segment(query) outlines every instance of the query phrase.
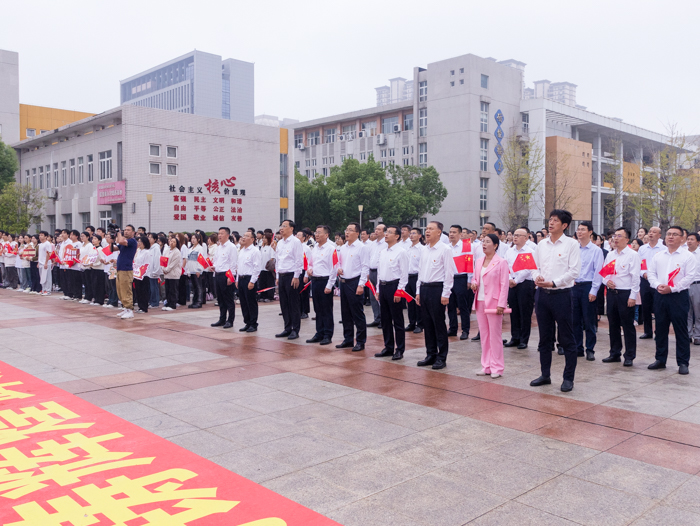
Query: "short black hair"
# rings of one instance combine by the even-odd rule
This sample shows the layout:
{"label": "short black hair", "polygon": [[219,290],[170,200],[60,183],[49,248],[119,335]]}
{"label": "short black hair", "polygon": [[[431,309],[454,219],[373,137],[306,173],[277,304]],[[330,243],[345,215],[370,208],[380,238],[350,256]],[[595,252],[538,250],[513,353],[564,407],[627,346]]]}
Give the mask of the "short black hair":
{"label": "short black hair", "polygon": [[43,230],[38,233],[43,234],[48,237],[49,235],[47,231],[43,231]]}
{"label": "short black hair", "polygon": [[504,233],[502,229],[498,228],[495,229],[498,235],[503,235],[503,233]]}
{"label": "short black hair", "polygon": [[402,224],[404,225],[401,225],[400,229],[403,230],[405,228],[409,229],[409,231],[410,231],[412,227],[411,226],[407,224]]}
{"label": "short black hair", "polygon": [[624,231],[625,235],[627,236],[628,240],[631,239],[631,233],[629,229],[625,227],[620,227],[616,229],[615,232]]}
{"label": "short black hair", "polygon": [[220,228],[219,226],[219,231],[221,230],[225,230],[228,236],[231,233],[230,228],[229,228],[225,226],[221,226]]}
{"label": "short black hair", "polygon": [[443,232],[444,224],[440,222],[435,220],[429,222],[432,223],[436,225],[441,232]]}
{"label": "short black hair", "polygon": [[144,230],[142,231],[146,232],[146,228],[142,226],[140,226],[136,229],[139,230]]}
{"label": "short black hair", "polygon": [[485,222],[484,225],[491,225],[495,231],[496,227],[495,223],[491,222]]}
{"label": "short black hair", "polygon": [[80,236],[80,232],[78,230],[74,229],[69,232],[69,235],[74,235],[79,238]]}
{"label": "short black hair", "polygon": [[295,232],[296,230],[296,224],[293,220],[287,219],[286,219],[281,223],[287,222],[290,228],[291,227]]}
{"label": "short black hair", "polygon": [[459,230],[461,233],[462,228],[461,226],[457,224],[454,224],[450,226],[450,229],[454,228]]}
{"label": "short black hair", "polygon": [[668,233],[668,230],[674,229],[679,230],[683,235],[683,228],[677,225],[673,225],[673,226],[668,227],[667,231]]}
{"label": "short black hair", "polygon": [[349,226],[353,226],[355,230],[359,235],[360,232],[360,227],[359,223],[355,222],[351,222],[347,225]]}
{"label": "short black hair", "polygon": [[364,232],[365,233],[368,235],[370,235],[369,229],[362,229],[360,233]]}
{"label": "short black hair", "polygon": [[136,229],[133,225],[129,224],[127,224],[125,228],[128,227],[130,227],[135,233]]}
{"label": "short black hair", "polygon": [[688,234],[688,238],[693,237],[695,238],[697,242],[700,242],[700,234],[693,232],[692,232]]}
{"label": "short black hair", "polygon": [[648,234],[648,229],[642,226],[637,229],[639,232],[639,230],[643,230],[645,235]]}
{"label": "short black hair", "polygon": [[388,230],[389,228],[393,228],[395,230],[395,234],[400,236],[401,230],[398,226],[394,225],[390,225],[385,228],[385,233],[389,231]]}
{"label": "short black hair", "polygon": [[150,249],[150,240],[149,240],[147,235],[143,234],[142,234],[138,236],[138,241],[141,241],[143,244],[145,249]]}
{"label": "short black hair", "polygon": [[593,226],[592,222],[587,220],[580,223],[579,222],[579,226],[583,226],[586,227],[589,232],[593,232],[594,229]]}
{"label": "short black hair", "polygon": [[554,209],[549,213],[549,218],[556,217],[559,219],[562,224],[566,224],[568,229],[572,222],[572,215],[569,211],[562,209]]}
{"label": "short black hair", "polygon": [[85,230],[91,230],[93,232],[95,231],[95,227],[91,225],[89,225],[85,227]]}
{"label": "short black hair", "polygon": [[315,228],[319,229],[319,228],[325,231],[325,232],[329,237],[331,234],[331,228],[327,225],[319,225]]}

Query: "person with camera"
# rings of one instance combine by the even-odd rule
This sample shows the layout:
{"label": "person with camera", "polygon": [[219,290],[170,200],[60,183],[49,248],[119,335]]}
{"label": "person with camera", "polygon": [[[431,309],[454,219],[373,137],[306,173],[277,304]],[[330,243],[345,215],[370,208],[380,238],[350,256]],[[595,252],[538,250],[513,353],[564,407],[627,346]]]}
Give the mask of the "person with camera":
{"label": "person with camera", "polygon": [[120,248],[117,260],[117,271],[116,284],[118,297],[122,304],[123,310],[118,316],[123,319],[129,319],[134,317],[133,310],[133,263],[137,248],[137,243],[134,238],[135,230],[132,225],[127,225],[123,231],[116,229],[116,242]]}

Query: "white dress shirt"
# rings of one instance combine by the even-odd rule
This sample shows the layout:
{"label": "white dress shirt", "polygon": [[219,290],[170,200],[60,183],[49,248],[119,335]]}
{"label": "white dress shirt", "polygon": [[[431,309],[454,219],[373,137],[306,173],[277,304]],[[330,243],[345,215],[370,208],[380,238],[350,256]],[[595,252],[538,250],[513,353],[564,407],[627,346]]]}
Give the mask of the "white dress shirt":
{"label": "white dress shirt", "polygon": [[538,244],[534,254],[538,269],[531,272],[534,281],[540,276],[546,281],[554,282],[558,289],[571,288],[580,271],[580,244],[572,238],[563,235],[555,242],[551,242],[551,237],[547,237]]}
{"label": "white dress shirt", "polygon": [[276,270],[278,280],[280,274],[292,272],[294,278],[299,278],[303,268],[303,247],[301,242],[296,236],[289,236],[287,239],[283,238],[278,241],[276,249]]}
{"label": "white dress shirt", "polygon": [[346,242],[339,250],[339,268],[343,271],[341,278],[347,280],[360,276],[359,285],[364,286],[368,278],[369,272],[369,252],[371,244],[364,245],[358,238],[354,243],[350,244]]}
{"label": "white dress shirt", "polygon": [[216,273],[225,273],[230,269],[235,276],[236,273],[238,252],[234,244],[228,239],[223,245],[219,245],[213,257],[214,268]]}
{"label": "white dress shirt", "polygon": [[692,281],[691,280],[691,284],[697,281],[700,281],[700,248],[698,248],[693,252],[688,251],[689,253],[695,257],[696,265],[696,270],[695,275]]}
{"label": "white dress shirt", "polygon": [[442,282],[443,286],[442,297],[449,298],[452,290],[454,278],[454,263],[450,246],[441,242],[437,242],[434,246],[426,245],[422,255],[418,278],[416,286],[418,292],[422,283]]}
{"label": "white dress shirt", "polygon": [[445,244],[450,245],[449,237],[443,232],[442,231],[440,241]]}
{"label": "white dress shirt", "polygon": [[251,276],[250,281],[252,283],[256,283],[258,279],[261,269],[261,254],[259,249],[253,244],[249,246],[241,249],[238,253],[237,277],[244,276]]}
{"label": "white dress shirt", "polygon": [[[666,249],[661,240],[657,240],[656,246],[654,248],[649,244],[645,244],[640,247],[638,251],[638,255],[641,261],[646,260],[647,266],[648,267],[651,260],[657,254],[665,251]],[[640,273],[642,276],[649,271],[647,270],[640,270]]]}
{"label": "white dress shirt", "polygon": [[422,254],[425,250],[425,246],[419,242],[414,245],[409,246],[407,250],[409,264],[408,271],[408,275],[418,274],[420,267],[420,265]]}
{"label": "white dress shirt", "polygon": [[369,266],[370,270],[376,270],[378,267],[379,258],[379,254],[382,249],[386,248],[387,244],[384,238],[380,240],[376,240],[369,245],[370,251]]}
{"label": "white dress shirt", "polygon": [[397,243],[401,248],[408,249],[412,244],[410,237],[405,240],[399,240],[399,242]]}
{"label": "white dress shirt", "polygon": [[631,290],[629,298],[635,300],[639,292],[640,284],[640,278],[639,271],[641,264],[637,252],[626,246],[618,253],[617,249],[610,251],[605,260],[605,265],[615,260],[615,273],[605,277],[604,281],[606,285],[610,281],[614,282],[616,290]]}
{"label": "white dress shirt", "polygon": [[338,265],[333,265],[333,256],[337,251],[337,245],[327,240],[323,245],[317,244],[312,250],[308,257],[308,269],[312,277],[328,277],[329,279],[325,288],[330,289],[334,286],[336,280],[337,270],[340,262],[338,254]]}
{"label": "white dress shirt", "polygon": [[390,248],[386,242],[384,247],[380,252],[379,257],[378,270],[377,291],[379,291],[382,281],[388,282],[389,281],[399,280],[397,290],[404,290],[408,281],[408,255],[406,250],[396,243]]}
{"label": "white dress shirt", "polygon": [[514,280],[518,285],[526,280],[532,280],[532,272],[530,269],[526,269],[515,272],[512,270],[514,262],[519,254],[532,254],[533,250],[526,244],[519,250],[515,245],[506,252],[505,258],[509,266],[509,271],[510,279]]}
{"label": "white dress shirt", "polygon": [[597,295],[599,289],[603,281],[600,271],[604,264],[604,259],[602,249],[594,244],[590,240],[587,245],[580,247],[581,257],[581,269],[578,278],[574,281],[579,282],[591,282],[591,288],[589,292],[590,295]]}
{"label": "white dress shirt", "polygon": [[668,278],[670,273],[680,267],[680,271],[674,278],[674,284],[671,288],[672,293],[680,292],[689,288],[696,278],[697,264],[697,259],[690,251],[679,249],[672,253],[667,250],[658,253],[652,258],[651,262],[647,261],[648,267],[648,277],[650,286],[654,289],[657,289],[659,285],[668,285]]}

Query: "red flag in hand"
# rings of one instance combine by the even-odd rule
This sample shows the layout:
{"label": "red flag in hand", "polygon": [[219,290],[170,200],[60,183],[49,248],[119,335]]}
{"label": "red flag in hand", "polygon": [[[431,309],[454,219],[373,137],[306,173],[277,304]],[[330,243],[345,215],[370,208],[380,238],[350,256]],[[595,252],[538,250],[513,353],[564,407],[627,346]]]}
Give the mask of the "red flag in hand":
{"label": "red flag in hand", "polygon": [[414,297],[409,294],[404,290],[397,290],[393,296],[398,297],[406,299],[409,303],[414,300]]}
{"label": "red flag in hand", "polygon": [[301,290],[300,293],[300,294],[304,292],[311,284],[311,281],[308,281]]}
{"label": "red flag in hand", "polygon": [[471,240],[469,239],[465,239],[463,240],[462,241],[462,252],[465,253],[471,252]]}
{"label": "red flag in hand", "polygon": [[669,273],[668,280],[668,286],[673,287],[674,285],[674,280],[676,276],[680,273],[680,267],[676,268],[676,269]]}
{"label": "red flag in hand", "polygon": [[58,262],[58,257],[55,251],[52,251],[52,252],[49,257],[50,262],[51,261],[55,261]]}
{"label": "red flag in hand", "polygon": [[602,267],[602,268],[599,272],[600,275],[604,278],[611,275],[615,275],[616,273],[615,264],[616,260],[612,260],[611,262]]}
{"label": "red flag in hand", "polygon": [[337,250],[334,250],[333,257],[332,255],[332,260],[333,266],[336,266],[339,262],[338,253],[337,255]]}
{"label": "red flag in hand", "polygon": [[163,267],[167,267],[169,259],[169,258],[165,256],[161,256],[160,259],[160,266]]}
{"label": "red flag in hand", "polygon": [[198,256],[197,261],[204,269],[211,267],[211,265],[207,258],[204,258],[201,252]]}
{"label": "red flag in hand", "polygon": [[647,263],[646,259],[643,259],[641,262],[641,270],[645,271],[649,269],[647,267]]}
{"label": "red flag in hand", "polygon": [[235,283],[235,278],[231,270],[227,270],[225,274],[228,279],[233,283]]}
{"label": "red flag in hand", "polygon": [[517,272],[521,270],[536,270],[537,268],[533,255],[530,253],[520,253],[516,258],[513,264],[512,268],[513,272]]}
{"label": "red flag in hand", "polygon": [[102,251],[105,257],[111,256],[112,252],[110,249],[109,245],[107,246],[102,248]]}
{"label": "red flag in hand", "polygon": [[376,290],[374,286],[368,279],[365,285],[367,288],[368,286],[370,290],[373,295],[376,295]]}
{"label": "red flag in hand", "polygon": [[304,271],[308,270],[308,260],[306,255],[304,252],[303,257],[303,269]]}
{"label": "red flag in hand", "polygon": [[458,273],[473,273],[473,255],[469,254],[453,257]]}

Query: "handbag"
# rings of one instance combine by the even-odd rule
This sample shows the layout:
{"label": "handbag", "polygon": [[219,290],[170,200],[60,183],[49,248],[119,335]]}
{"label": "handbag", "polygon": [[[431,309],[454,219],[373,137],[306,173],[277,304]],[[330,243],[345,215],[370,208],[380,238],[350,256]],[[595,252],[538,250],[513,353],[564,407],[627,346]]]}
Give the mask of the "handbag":
{"label": "handbag", "polygon": [[275,273],[275,260],[271,258],[265,265],[265,270],[271,272]]}

